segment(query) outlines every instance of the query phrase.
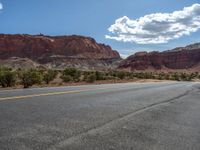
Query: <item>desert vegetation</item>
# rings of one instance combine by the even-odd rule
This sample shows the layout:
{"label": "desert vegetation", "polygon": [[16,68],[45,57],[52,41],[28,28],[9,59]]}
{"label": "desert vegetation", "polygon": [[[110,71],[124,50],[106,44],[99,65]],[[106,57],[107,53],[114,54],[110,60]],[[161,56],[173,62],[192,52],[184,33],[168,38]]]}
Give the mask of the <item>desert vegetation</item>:
{"label": "desert vegetation", "polygon": [[64,70],[51,70],[33,69],[23,70],[19,69],[17,70],[13,70],[9,68],[0,68],[0,86],[4,88],[9,87],[19,86],[23,86],[24,88],[28,88],[34,85],[47,85],[49,84],[56,79],[60,79],[63,83],[93,83],[97,81],[127,81],[141,79],[150,79],[163,80],[184,81],[192,81],[196,79],[200,79],[200,75],[198,72],[190,73],[184,73],[172,72],[168,73],[160,72],[162,73],[148,72],[135,72],[113,71],[84,71],[78,70],[74,68],[67,68]]}

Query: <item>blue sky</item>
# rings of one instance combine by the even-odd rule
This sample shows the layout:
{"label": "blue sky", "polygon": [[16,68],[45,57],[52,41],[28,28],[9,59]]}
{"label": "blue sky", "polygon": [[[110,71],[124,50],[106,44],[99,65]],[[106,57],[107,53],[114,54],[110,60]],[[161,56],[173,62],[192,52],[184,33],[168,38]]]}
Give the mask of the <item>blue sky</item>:
{"label": "blue sky", "polygon": [[[114,23],[118,19],[123,19],[123,16],[127,16],[125,27],[132,29],[129,25],[141,17],[146,16],[150,14],[161,13],[161,19],[163,13],[172,13],[175,11],[181,11],[185,7],[190,7],[194,4],[200,3],[200,0],[128,0],[58,0],[0,0],[0,33],[8,33],[12,34],[19,33],[35,34],[42,33],[48,35],[67,35],[76,34],[94,37],[98,42],[108,44],[121,53],[126,55],[131,54],[137,51],[167,50],[179,46],[184,46],[191,43],[200,42],[200,31],[196,27],[196,31],[192,32],[189,35],[183,34],[188,31],[185,31],[177,38],[172,39],[162,42],[163,36],[155,42],[155,39],[141,40],[141,33],[137,32],[137,37],[131,35],[132,31],[124,34],[129,35],[128,38],[119,39],[121,29],[119,29],[120,24]],[[113,33],[107,29],[113,25]],[[104,38],[107,34],[112,38]],[[126,40],[129,40],[129,36],[132,40],[127,42]],[[140,25],[137,21],[136,25]],[[157,36],[157,31],[154,36]],[[165,32],[165,38],[167,38]]]}

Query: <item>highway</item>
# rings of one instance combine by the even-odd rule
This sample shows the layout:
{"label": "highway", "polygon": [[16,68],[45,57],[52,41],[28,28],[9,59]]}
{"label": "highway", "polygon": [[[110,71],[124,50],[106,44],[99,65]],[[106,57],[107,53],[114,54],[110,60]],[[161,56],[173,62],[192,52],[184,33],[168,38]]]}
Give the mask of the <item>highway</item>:
{"label": "highway", "polygon": [[190,82],[167,82],[153,83],[124,83],[116,84],[90,85],[62,87],[22,89],[12,90],[0,90],[0,150],[200,150],[200,83]]}

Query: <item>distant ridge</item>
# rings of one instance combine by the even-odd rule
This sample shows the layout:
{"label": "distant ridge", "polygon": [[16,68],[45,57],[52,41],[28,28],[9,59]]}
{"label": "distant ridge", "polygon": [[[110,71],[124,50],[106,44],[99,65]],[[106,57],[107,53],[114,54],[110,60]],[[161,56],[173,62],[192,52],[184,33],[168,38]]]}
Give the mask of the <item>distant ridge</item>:
{"label": "distant ridge", "polygon": [[123,70],[134,71],[196,71],[200,72],[200,43],[194,43],[196,44],[192,44],[185,47],[180,47],[170,50],[162,52],[140,52],[130,56],[126,59],[121,62],[118,68]]}

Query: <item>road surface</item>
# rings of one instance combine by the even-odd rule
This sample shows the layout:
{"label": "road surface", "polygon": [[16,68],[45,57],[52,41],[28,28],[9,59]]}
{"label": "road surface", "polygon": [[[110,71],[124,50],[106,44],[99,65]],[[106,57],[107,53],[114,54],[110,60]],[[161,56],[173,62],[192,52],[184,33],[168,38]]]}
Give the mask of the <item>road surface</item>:
{"label": "road surface", "polygon": [[96,85],[91,85],[68,87],[24,89],[0,91],[0,150],[200,150],[200,84],[187,82],[168,82],[164,83],[132,83],[118,84]]}

